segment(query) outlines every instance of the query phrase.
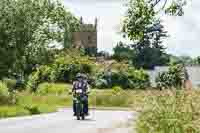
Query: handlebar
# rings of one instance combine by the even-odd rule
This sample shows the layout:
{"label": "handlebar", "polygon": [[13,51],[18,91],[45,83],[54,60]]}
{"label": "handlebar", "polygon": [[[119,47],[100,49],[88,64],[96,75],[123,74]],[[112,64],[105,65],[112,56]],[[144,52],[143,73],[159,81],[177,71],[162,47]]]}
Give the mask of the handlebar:
{"label": "handlebar", "polygon": [[[70,92],[67,94],[71,95],[75,93],[76,92]],[[90,94],[90,92],[87,92],[83,94],[88,94],[86,95]]]}

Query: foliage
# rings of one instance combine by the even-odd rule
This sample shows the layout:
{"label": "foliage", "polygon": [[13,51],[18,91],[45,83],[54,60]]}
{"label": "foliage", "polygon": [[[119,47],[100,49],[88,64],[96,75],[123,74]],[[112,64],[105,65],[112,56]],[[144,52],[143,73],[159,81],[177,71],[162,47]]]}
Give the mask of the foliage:
{"label": "foliage", "polygon": [[126,69],[122,69],[117,71],[105,72],[99,73],[96,78],[96,81],[95,86],[98,88],[111,88],[115,86],[119,86],[123,88],[124,89],[144,89],[149,86],[149,78],[147,73],[146,73],[142,70],[137,70],[133,68],[130,68]]}
{"label": "foliage", "polygon": [[86,55],[88,55],[92,57],[95,57],[97,54],[97,48],[93,47],[89,48],[84,48],[83,51],[84,51]]}
{"label": "foliage", "polygon": [[174,1],[168,0],[146,0],[146,2],[147,2],[154,8],[158,10],[155,12],[159,13],[164,11],[165,13],[169,15],[180,16],[184,15],[184,11],[183,8],[186,4],[187,0],[172,0]]}
{"label": "foliage", "polygon": [[[199,109],[198,102],[193,99],[195,95],[194,96],[191,92],[187,92],[179,91],[173,92],[169,91],[166,95],[161,95],[152,99],[149,103],[150,106],[147,108],[141,113],[137,122],[137,132],[140,133],[154,132],[155,133],[196,133],[200,132],[199,121],[200,114]],[[191,93],[192,95],[189,94]]]}
{"label": "foliage", "polygon": [[114,53],[112,57],[114,57],[112,58],[118,61],[125,61],[123,60],[128,61],[129,61],[133,58],[134,54],[134,50],[133,50],[128,46],[127,46],[121,42],[119,42],[113,50],[114,50]]}
{"label": "foliage", "polygon": [[197,57],[193,58],[189,56],[185,55],[179,56],[170,55],[170,64],[183,64],[187,66],[198,65],[200,64],[200,57]]}
{"label": "foliage", "polygon": [[193,65],[198,64],[197,60],[192,58],[192,57],[184,55],[182,56],[176,56],[170,55],[170,64],[180,64],[189,65]]}
{"label": "foliage", "polygon": [[2,81],[6,84],[9,89],[9,90],[13,90],[15,88],[16,84],[17,81],[13,79],[4,78]]}
{"label": "foliage", "polygon": [[112,87],[112,89],[114,94],[118,94],[122,92],[122,88],[119,86],[116,86]]}
{"label": "foliage", "polygon": [[[65,32],[69,34],[73,31],[77,29],[79,23],[77,19],[69,12],[65,8],[60,2],[53,0],[2,0],[0,3],[0,41],[1,46],[0,51],[0,57],[1,61],[0,68],[0,78],[7,76],[10,71],[20,73],[28,66],[25,65],[35,65],[39,57],[46,56],[49,43],[63,42],[64,34]],[[43,59],[44,63],[46,58]]]}
{"label": "foliage", "polygon": [[[186,1],[188,0],[175,0],[177,1],[172,1],[169,7],[166,7],[165,12],[166,13],[170,15],[183,16],[184,15],[184,11],[183,8],[186,4]],[[167,4],[166,2],[165,6]]]}
{"label": "foliage", "polygon": [[39,106],[25,106],[24,109],[28,110],[31,115],[40,114],[41,113],[38,107]]}
{"label": "foliage", "polygon": [[65,93],[68,92],[69,88],[70,89],[72,88],[68,85],[64,84],[59,84],[47,83],[43,83],[39,85],[37,91],[38,94],[44,95],[53,94],[60,95]]}
{"label": "foliage", "polygon": [[104,59],[110,59],[111,57],[110,53],[106,51],[100,51],[97,53],[97,57],[104,57]]}
{"label": "foliage", "polygon": [[9,93],[7,85],[1,81],[0,82],[0,104],[10,103],[9,102]]}
{"label": "foliage", "polygon": [[127,16],[125,18],[123,28],[123,32],[127,34],[130,40],[139,40],[143,38],[145,33],[146,33],[147,28],[148,27],[146,26],[151,24],[153,19],[154,19],[155,14],[154,10],[151,5],[143,0],[130,0],[129,5],[128,3],[128,7]]}
{"label": "foliage", "polygon": [[163,31],[163,27],[159,22],[154,25],[160,26],[160,28],[156,30],[144,35],[144,38],[137,43],[133,45],[133,48],[135,52],[135,54],[132,59],[132,61],[133,65],[137,68],[149,69],[153,70],[155,66],[159,66],[168,65],[170,60],[169,61],[169,56],[166,54],[165,49],[161,44],[162,44],[162,39],[166,37],[166,32]]}
{"label": "foliage", "polygon": [[131,1],[128,6],[127,16],[126,17],[124,21],[123,30],[125,36],[127,35],[129,39],[134,42],[133,43],[132,48],[134,52],[133,52],[131,60],[133,64],[136,68],[150,69],[154,69],[155,66],[159,65],[167,65],[169,62],[169,58],[167,54],[165,52],[165,48],[161,45],[163,40],[167,37],[167,32],[165,31],[160,19],[157,16],[151,4],[146,2],[145,0],[131,0]]}
{"label": "foliage", "polygon": [[21,79],[18,78],[17,80],[13,78],[4,78],[2,81],[6,84],[9,89],[10,92],[15,91],[21,91],[25,90],[25,81]]}
{"label": "foliage", "polygon": [[27,84],[27,87],[32,90],[34,91],[37,89],[37,85],[43,82],[48,82],[46,81],[55,82],[73,82],[71,81],[75,78],[76,74],[80,72],[88,74],[92,74],[93,70],[94,62],[89,59],[90,58],[86,56],[82,56],[76,51],[71,50],[71,52],[69,52],[70,50],[67,52],[62,53],[58,56],[57,56],[53,63],[48,65],[43,65],[38,68],[37,71],[36,71],[29,76],[29,80]]}
{"label": "foliage", "polygon": [[169,70],[166,72],[160,73],[158,77],[156,79],[157,87],[162,89],[163,88],[181,88],[183,86],[183,82],[186,77],[185,78],[186,74],[185,71],[184,66],[179,64],[180,65],[174,65],[170,66]]}

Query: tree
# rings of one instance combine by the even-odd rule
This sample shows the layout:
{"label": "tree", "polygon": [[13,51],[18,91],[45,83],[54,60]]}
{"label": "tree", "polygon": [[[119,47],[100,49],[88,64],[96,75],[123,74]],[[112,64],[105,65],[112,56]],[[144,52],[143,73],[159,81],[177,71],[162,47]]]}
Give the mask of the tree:
{"label": "tree", "polygon": [[144,35],[147,31],[147,25],[148,27],[151,23],[152,24],[155,14],[155,12],[152,6],[143,0],[131,0],[128,6],[127,15],[125,17],[123,25],[123,29],[122,30],[124,34],[125,32],[124,37],[127,36],[128,36],[129,39],[133,41],[136,40],[141,40],[144,36]]}
{"label": "tree", "polygon": [[186,4],[186,0],[172,0],[174,1],[168,0],[148,0],[147,2],[151,4],[153,8],[158,8],[158,11],[156,12],[163,11],[164,9],[165,13],[166,13],[170,15],[182,16],[184,13],[183,8]]}
{"label": "tree", "polygon": [[188,65],[192,65],[196,64],[196,59],[194,59],[191,57],[186,55],[180,56],[176,56],[170,55],[170,64],[181,64]]}
{"label": "tree", "polygon": [[130,61],[132,58],[134,54],[134,50],[129,47],[131,46],[126,45],[121,42],[119,42],[116,46],[115,48],[114,46],[113,52],[114,50],[113,58],[118,61]]}
{"label": "tree", "polygon": [[[78,27],[78,20],[69,12],[68,12],[60,2],[52,0],[1,0],[0,3],[0,44],[1,46],[0,51],[0,56],[3,60],[0,65],[0,68],[2,72],[0,75],[0,78],[7,75],[10,70],[20,72],[26,67],[24,64],[32,62],[33,65],[37,59],[41,57],[41,55],[48,51],[49,43],[54,42],[64,42],[63,37],[64,39],[64,32],[69,34]],[[9,60],[6,59],[9,58]]]}
{"label": "tree", "polygon": [[165,52],[165,48],[161,45],[162,43],[162,39],[166,37],[166,33],[163,28],[163,27],[160,22],[154,24],[156,25],[160,25],[158,29],[155,29],[145,34],[143,39],[133,45],[133,47],[135,51],[135,55],[132,62],[133,62],[134,66],[135,66],[138,68],[150,69],[154,69],[155,66],[160,66],[167,65],[169,62],[169,57]]}
{"label": "tree", "polygon": [[196,59],[196,64],[200,65],[200,57],[199,55]]}
{"label": "tree", "polygon": [[129,39],[133,41],[133,46],[132,46],[135,52],[135,55],[132,62],[137,68],[151,69],[155,68],[153,67],[159,65],[164,65],[168,64],[169,60],[168,56],[165,52],[165,48],[161,45],[163,40],[163,39],[167,37],[167,32],[165,31],[160,19],[156,16],[154,9],[151,4],[148,3],[143,0],[135,0],[130,3],[125,21],[124,22],[124,26],[123,30],[125,35],[127,35]]}

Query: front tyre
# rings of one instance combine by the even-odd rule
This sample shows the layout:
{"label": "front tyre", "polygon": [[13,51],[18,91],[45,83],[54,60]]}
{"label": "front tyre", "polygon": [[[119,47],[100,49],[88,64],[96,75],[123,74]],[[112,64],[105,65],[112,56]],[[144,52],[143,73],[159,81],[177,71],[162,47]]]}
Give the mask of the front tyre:
{"label": "front tyre", "polygon": [[80,120],[80,116],[81,115],[77,114],[77,120]]}
{"label": "front tyre", "polygon": [[80,120],[81,114],[81,108],[80,103],[77,103],[76,106],[76,112],[77,120]]}
{"label": "front tyre", "polygon": [[85,120],[85,116],[83,112],[81,116],[82,120]]}

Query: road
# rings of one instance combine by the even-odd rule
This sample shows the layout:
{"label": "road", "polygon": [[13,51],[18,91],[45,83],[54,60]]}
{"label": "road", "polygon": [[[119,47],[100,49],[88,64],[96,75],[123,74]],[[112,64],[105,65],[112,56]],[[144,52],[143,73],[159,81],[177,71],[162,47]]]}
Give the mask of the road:
{"label": "road", "polygon": [[55,113],[39,115],[33,116],[23,117],[4,119],[0,120],[0,132],[3,133],[123,133],[133,133],[133,131],[130,131],[134,128],[128,126],[128,121],[135,119],[136,119],[137,114],[133,112],[123,111],[109,111],[91,110],[90,112],[90,116],[84,121],[77,121],[75,117],[72,117],[72,110],[68,109],[62,109]]}

